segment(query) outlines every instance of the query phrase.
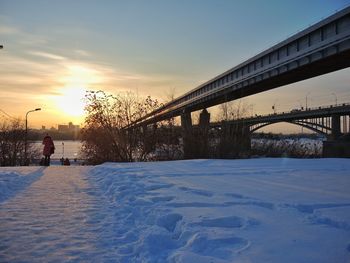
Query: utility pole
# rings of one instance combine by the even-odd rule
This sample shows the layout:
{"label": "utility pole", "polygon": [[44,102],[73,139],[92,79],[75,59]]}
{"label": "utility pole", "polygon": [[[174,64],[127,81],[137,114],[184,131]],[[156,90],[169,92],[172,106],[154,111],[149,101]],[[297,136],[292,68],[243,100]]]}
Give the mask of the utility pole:
{"label": "utility pole", "polygon": [[25,165],[27,165],[30,163],[27,163],[27,148],[28,126],[28,114],[32,112],[39,111],[42,109],[40,108],[36,108],[36,109],[28,111],[26,114],[25,123],[25,151],[24,155],[25,159]]}
{"label": "utility pole", "polygon": [[277,100],[275,100],[274,105],[273,103],[272,109],[274,112],[275,115],[276,113],[276,106]]}
{"label": "utility pole", "polygon": [[335,93],[331,93],[331,96],[332,94],[335,98],[335,106],[337,106],[337,97]]}
{"label": "utility pole", "polygon": [[305,110],[308,110],[307,100],[308,96],[311,92],[308,92],[305,99],[306,101],[305,106]]}

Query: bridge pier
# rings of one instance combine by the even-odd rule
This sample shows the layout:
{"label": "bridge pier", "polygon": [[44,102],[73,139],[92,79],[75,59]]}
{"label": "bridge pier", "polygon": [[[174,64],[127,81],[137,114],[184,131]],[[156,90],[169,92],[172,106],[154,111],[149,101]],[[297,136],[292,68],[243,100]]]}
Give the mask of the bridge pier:
{"label": "bridge pier", "polygon": [[341,135],[341,130],[340,119],[340,115],[332,115],[331,119],[331,139],[333,140],[337,140]]}
{"label": "bridge pier", "polygon": [[350,141],[344,140],[336,140],[332,141],[324,141],[323,144],[323,154],[322,152],[323,157],[328,158],[350,158]]}
{"label": "bridge pier", "polygon": [[194,158],[193,132],[192,123],[191,112],[184,111],[181,115],[181,123],[182,131],[183,145],[184,159],[190,159]]}
{"label": "bridge pier", "polygon": [[[345,157],[349,158],[350,156],[350,143],[349,138],[342,138],[343,133],[341,131],[341,115],[335,114],[337,115],[332,115],[331,120],[331,133],[329,137],[326,142],[325,140],[323,143],[323,157]],[[345,126],[343,128],[344,133],[346,133],[346,123],[344,122]]]}
{"label": "bridge pier", "polygon": [[209,158],[208,140],[210,117],[210,113],[205,109],[200,113],[199,120],[199,124],[198,129],[194,129],[192,123],[191,112],[185,112],[181,114],[181,122],[183,143],[184,159],[203,158]]}
{"label": "bridge pier", "polygon": [[202,109],[204,110],[200,113],[199,120],[199,128],[197,136],[196,141],[198,152],[197,151],[198,158],[208,158],[209,156],[209,142],[208,137],[209,133],[210,115],[210,114],[206,109]]}
{"label": "bridge pier", "polygon": [[221,132],[219,150],[219,157],[224,159],[229,158],[234,158],[245,157],[249,156],[249,154],[251,147],[251,136],[249,126],[241,123],[237,124],[229,124],[224,121],[221,127]]}
{"label": "bridge pier", "polygon": [[142,142],[143,146],[143,151],[147,153],[155,150],[156,144],[156,135],[157,125],[155,124],[151,125],[153,126],[143,125],[140,127],[140,131],[138,136],[140,136],[139,139]]}

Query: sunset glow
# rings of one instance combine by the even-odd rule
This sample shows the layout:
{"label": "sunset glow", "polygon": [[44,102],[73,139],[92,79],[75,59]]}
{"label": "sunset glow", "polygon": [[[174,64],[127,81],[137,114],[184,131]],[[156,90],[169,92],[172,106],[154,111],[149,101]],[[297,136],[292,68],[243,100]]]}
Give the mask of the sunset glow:
{"label": "sunset glow", "polygon": [[58,111],[62,111],[65,115],[73,117],[83,117],[84,113],[84,102],[83,100],[85,95],[86,89],[87,88],[81,87],[66,87],[62,89],[62,95],[56,97],[56,103]]}
{"label": "sunset glow", "polygon": [[93,85],[97,84],[102,82],[102,78],[98,72],[85,66],[77,65],[67,65],[67,72],[58,80],[65,86],[58,90],[59,96],[54,97],[58,110],[63,112],[65,115],[70,116],[76,118],[82,118],[84,114],[84,97],[87,90],[91,90]]}
{"label": "sunset glow", "polygon": [[[166,101],[170,90],[174,91],[174,97],[180,96],[286,38],[290,34],[304,28],[329,15],[335,10],[343,8],[350,0],[324,1],[319,0],[290,2],[276,1],[268,5],[262,1],[220,1],[220,5],[213,1],[187,1],[181,4],[176,1],[143,1],[135,3],[127,1],[113,1],[103,4],[98,1],[36,1],[5,0],[0,2],[0,45],[4,45],[0,52],[0,108],[16,118],[24,118],[27,111],[40,107],[41,111],[30,115],[30,126],[39,128],[43,126],[52,127],[72,121],[83,126],[84,119],[84,95],[87,90],[102,90],[111,94],[128,91],[134,92],[143,97],[150,96],[162,102]],[[272,112],[271,107],[277,100],[277,111],[287,111],[304,105],[306,94],[311,107],[333,104],[336,96],[338,103],[349,101],[349,68],[341,71],[300,82],[245,98],[246,104],[253,105],[252,114],[268,114]],[[215,109],[208,109],[215,119],[216,114]],[[299,14],[296,18],[287,14]]]}
{"label": "sunset glow", "polygon": [[83,88],[87,89],[91,85],[99,83],[103,81],[103,79],[100,73],[96,70],[83,65],[79,65],[79,64],[76,65],[72,64],[74,65],[69,65],[67,66],[67,70],[64,74],[60,79],[60,81],[64,83],[66,87]]}

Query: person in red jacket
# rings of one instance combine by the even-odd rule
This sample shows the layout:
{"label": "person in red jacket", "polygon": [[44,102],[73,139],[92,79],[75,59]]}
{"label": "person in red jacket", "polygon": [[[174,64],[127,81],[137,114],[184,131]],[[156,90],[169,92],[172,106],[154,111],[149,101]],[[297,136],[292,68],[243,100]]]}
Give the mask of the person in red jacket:
{"label": "person in red jacket", "polygon": [[44,164],[45,166],[49,166],[50,164],[50,155],[54,153],[55,147],[52,139],[47,133],[43,140],[42,144],[44,145],[43,152],[44,157],[45,155]]}

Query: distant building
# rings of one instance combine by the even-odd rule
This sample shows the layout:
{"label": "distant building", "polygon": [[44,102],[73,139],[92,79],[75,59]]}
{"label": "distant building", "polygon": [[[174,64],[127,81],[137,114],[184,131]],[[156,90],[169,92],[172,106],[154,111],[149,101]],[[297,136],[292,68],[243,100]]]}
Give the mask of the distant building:
{"label": "distant building", "polygon": [[71,122],[69,122],[68,125],[58,125],[58,131],[61,132],[74,132],[74,133],[79,131],[80,127],[79,125],[75,125]]}
{"label": "distant building", "polygon": [[66,125],[58,125],[58,131],[61,132],[67,132],[68,131],[68,127],[70,126]]}

